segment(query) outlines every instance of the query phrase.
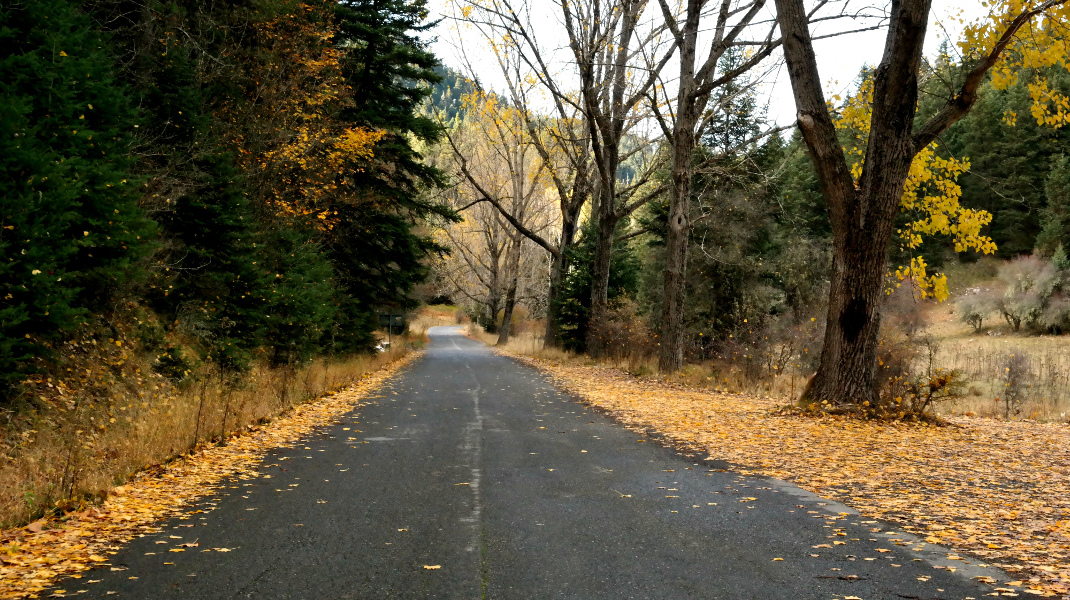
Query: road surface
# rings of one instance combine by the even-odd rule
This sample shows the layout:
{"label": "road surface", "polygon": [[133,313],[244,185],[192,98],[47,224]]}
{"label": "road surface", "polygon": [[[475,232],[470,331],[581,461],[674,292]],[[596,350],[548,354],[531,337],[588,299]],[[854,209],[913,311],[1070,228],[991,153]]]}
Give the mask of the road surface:
{"label": "road surface", "polygon": [[[846,508],[779,481],[724,472],[728,465],[679,455],[627,430],[554,388],[545,376],[460,335],[456,328],[433,328],[427,354],[394,378],[374,401],[293,448],[280,448],[266,456],[260,470],[272,478],[232,481],[197,506],[207,512],[163,523],[163,532],[137,539],[111,557],[109,565],[59,586],[80,597],[206,599],[682,599],[979,598],[992,590],[970,577],[1002,574],[946,558],[943,552],[918,553],[891,540],[915,540],[893,525],[863,519]],[[200,545],[180,553],[166,550],[194,540]]]}

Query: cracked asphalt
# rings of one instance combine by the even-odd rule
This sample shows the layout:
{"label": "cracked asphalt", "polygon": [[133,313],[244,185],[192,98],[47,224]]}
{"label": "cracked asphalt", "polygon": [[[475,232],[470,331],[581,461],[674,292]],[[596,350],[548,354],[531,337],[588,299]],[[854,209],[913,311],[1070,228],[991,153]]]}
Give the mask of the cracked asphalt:
{"label": "cracked asphalt", "polygon": [[623,428],[554,388],[547,377],[460,335],[456,328],[434,328],[426,355],[394,378],[371,402],[293,448],[279,448],[266,455],[257,480],[233,480],[192,508],[188,516],[161,523],[161,530],[114,549],[108,565],[61,584],[68,597],[328,599],[488,598],[493,599],[965,599],[992,595],[992,588],[973,579],[980,574],[1006,581],[1004,573],[948,557],[939,547],[916,551],[918,539],[890,524],[862,518],[850,509],[777,480],[738,475],[727,464],[684,456]]}

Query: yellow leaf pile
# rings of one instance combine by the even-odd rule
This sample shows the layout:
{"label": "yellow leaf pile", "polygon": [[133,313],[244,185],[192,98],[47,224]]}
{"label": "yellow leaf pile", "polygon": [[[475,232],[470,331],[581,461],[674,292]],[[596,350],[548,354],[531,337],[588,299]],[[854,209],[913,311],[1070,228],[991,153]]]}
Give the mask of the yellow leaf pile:
{"label": "yellow leaf pile", "polygon": [[615,369],[560,364],[528,357],[513,357],[551,375],[557,384],[635,430],[657,429],[678,446],[733,464],[740,473],[777,477],[855,508],[866,516],[901,523],[903,529],[978,557],[1017,575],[1035,595],[1066,595],[1070,590],[1070,426],[957,417],[947,427],[777,415],[775,400],[715,393],[636,378]]}
{"label": "yellow leaf pile", "polygon": [[159,531],[156,521],[185,515],[185,507],[200,497],[211,493],[228,479],[253,479],[261,476],[255,469],[269,449],[294,444],[317,429],[331,423],[360,405],[373,391],[420,354],[413,352],[384,368],[369,374],[352,386],[340,392],[296,407],[289,414],[250,434],[231,438],[225,446],[206,446],[190,456],[172,462],[157,473],[144,475],[130,483],[115,489],[101,506],[70,515],[64,521],[0,532],[0,599],[34,597],[61,576],[81,577],[80,573],[107,561],[106,556],[116,552],[121,544],[142,533]]}

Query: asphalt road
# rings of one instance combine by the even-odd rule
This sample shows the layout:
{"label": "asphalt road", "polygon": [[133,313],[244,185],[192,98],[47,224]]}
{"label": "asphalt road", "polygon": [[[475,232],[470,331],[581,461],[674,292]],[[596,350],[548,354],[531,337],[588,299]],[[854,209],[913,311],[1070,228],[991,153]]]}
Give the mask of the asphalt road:
{"label": "asphalt road", "polygon": [[[398,598],[489,599],[821,599],[980,598],[992,589],[969,578],[979,574],[1003,576],[932,551],[917,553],[891,540],[915,540],[892,525],[863,519],[847,509],[782,482],[722,471],[727,465],[685,457],[624,429],[553,388],[546,377],[446,328],[434,328],[427,355],[396,377],[373,402],[296,446],[270,452],[260,469],[271,478],[233,481],[198,506],[207,512],[163,523],[163,531],[137,539],[111,556],[109,565],[62,584],[68,595],[130,598],[387,599]],[[168,552],[179,543],[200,543],[184,552]]]}

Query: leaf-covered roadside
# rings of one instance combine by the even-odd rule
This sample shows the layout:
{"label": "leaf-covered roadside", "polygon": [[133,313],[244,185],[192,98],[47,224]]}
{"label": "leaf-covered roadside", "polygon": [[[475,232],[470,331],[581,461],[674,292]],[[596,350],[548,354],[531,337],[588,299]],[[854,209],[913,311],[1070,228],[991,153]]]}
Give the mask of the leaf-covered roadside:
{"label": "leaf-covered roadside", "polygon": [[632,429],[658,431],[674,443],[737,466],[741,473],[774,476],[854,507],[867,516],[896,522],[934,544],[941,544],[982,558],[989,564],[1016,574],[1025,593],[1050,596],[1070,594],[1070,426],[957,417],[947,427],[777,415],[775,400],[723,394],[635,378],[617,369],[564,364],[522,356],[513,357],[552,376],[558,385],[608,413]]}
{"label": "leaf-covered roadside", "polygon": [[82,572],[97,566],[107,566],[108,556],[116,552],[119,545],[140,534],[158,531],[156,521],[184,514],[191,502],[212,492],[227,479],[251,479],[259,476],[255,468],[267,450],[296,443],[318,428],[328,424],[362,404],[369,394],[420,354],[414,352],[377,371],[370,373],[353,385],[339,392],[299,406],[286,416],[249,434],[229,439],[226,446],[207,446],[196,453],[165,466],[160,472],[147,474],[115,490],[102,505],[69,515],[62,521],[33,523],[29,527],[0,532],[0,599],[32,598],[61,577],[82,578]]}

